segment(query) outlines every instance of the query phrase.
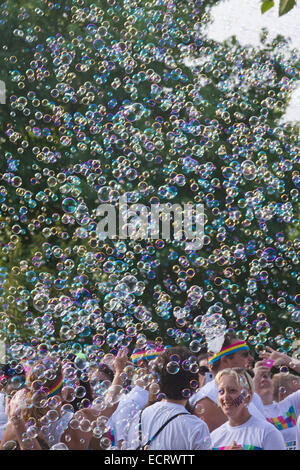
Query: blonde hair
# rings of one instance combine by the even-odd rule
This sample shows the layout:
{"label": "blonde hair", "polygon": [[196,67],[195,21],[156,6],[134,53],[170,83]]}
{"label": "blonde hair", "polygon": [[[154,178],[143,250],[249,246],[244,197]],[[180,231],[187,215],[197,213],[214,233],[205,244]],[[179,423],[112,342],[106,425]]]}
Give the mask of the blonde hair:
{"label": "blonde hair", "polygon": [[273,399],[277,402],[279,402],[280,394],[280,387],[287,387],[294,381],[298,382],[300,388],[300,377],[290,373],[286,374],[287,373],[278,373],[273,375],[272,380],[274,387],[273,395]]}
{"label": "blonde hair", "polygon": [[40,377],[37,369],[40,365],[46,372],[46,368],[42,362],[36,364],[28,373],[26,377],[26,382],[27,390],[26,397],[27,407],[22,410],[22,417],[25,422],[32,418],[34,418],[39,426],[39,420],[47,413],[49,409],[47,405],[47,390],[52,388],[56,382],[58,377],[62,377],[62,368],[60,364],[58,366],[54,372],[53,370],[53,377],[51,379],[44,377]]}
{"label": "blonde hair", "polygon": [[254,392],[254,386],[253,381],[250,375],[244,369],[240,368],[226,368],[217,373],[215,380],[215,381],[218,386],[223,376],[230,376],[234,378],[236,382],[236,383],[239,387],[246,388],[252,395]]}

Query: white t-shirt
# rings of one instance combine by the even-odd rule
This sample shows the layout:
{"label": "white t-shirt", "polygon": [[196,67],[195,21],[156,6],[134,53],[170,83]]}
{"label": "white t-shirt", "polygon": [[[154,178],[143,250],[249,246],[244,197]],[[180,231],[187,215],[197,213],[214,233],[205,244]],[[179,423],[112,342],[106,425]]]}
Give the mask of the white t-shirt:
{"label": "white t-shirt", "polygon": [[296,427],[296,450],[300,450],[300,415],[297,420]]}
{"label": "white t-shirt", "polygon": [[[214,379],[212,381],[203,386],[199,391],[192,395],[189,401],[193,408],[200,400],[204,398],[208,398],[216,404],[218,404],[218,388]],[[254,393],[251,401],[248,407],[250,414],[260,419],[265,420],[263,405],[261,399],[258,394]]]}
{"label": "white t-shirt", "polygon": [[41,433],[44,437],[50,448],[55,444],[59,443],[64,432],[68,427],[69,421],[73,418],[74,412],[68,411],[63,414],[58,420],[47,425],[41,427]]}
{"label": "white t-shirt", "polygon": [[266,421],[263,421],[253,416],[251,416],[246,423],[239,426],[230,426],[228,421],[211,433],[212,444],[213,450],[230,450],[230,448],[234,442],[244,450],[285,450],[285,445],[284,440],[280,432],[272,425]]}
{"label": "white t-shirt", "polygon": [[[202,420],[192,414],[187,414],[182,416],[178,416],[171,421],[166,426],[152,442],[149,446],[149,450],[211,450],[211,441],[209,431],[207,425]],[[142,413],[142,445],[145,445],[148,441],[170,417],[180,413],[187,413],[186,408],[181,405],[168,402],[163,400],[152,405],[144,409]],[[128,431],[124,445],[124,449],[129,450],[137,449],[140,444],[139,437],[139,424],[140,412],[138,412],[132,421]]]}
{"label": "white t-shirt", "polygon": [[287,450],[295,450],[296,446],[296,425],[297,419],[300,414],[300,389],[279,402],[273,402],[272,404],[264,406],[264,413],[268,422],[272,424],[281,432],[286,443]]}
{"label": "white t-shirt", "polygon": [[7,426],[8,419],[5,413],[5,394],[1,392],[0,395],[0,440],[1,440],[6,424]]}
{"label": "white t-shirt", "polygon": [[113,414],[110,418],[107,423],[110,428],[111,439],[112,443],[112,448],[118,448],[118,442],[125,439],[127,431],[132,419],[138,411],[144,408],[148,401],[149,392],[141,387],[136,386],[127,394],[122,397],[117,408]]}

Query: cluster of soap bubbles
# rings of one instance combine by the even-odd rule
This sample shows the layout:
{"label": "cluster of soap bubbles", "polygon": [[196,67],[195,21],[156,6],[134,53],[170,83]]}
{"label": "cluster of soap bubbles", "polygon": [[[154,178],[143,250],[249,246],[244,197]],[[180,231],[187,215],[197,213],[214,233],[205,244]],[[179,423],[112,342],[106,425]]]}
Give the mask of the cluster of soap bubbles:
{"label": "cluster of soap bubbles", "polygon": [[[299,334],[299,228],[299,140],[296,127],[291,123],[280,124],[279,120],[299,77],[297,52],[279,39],[259,50],[233,42],[218,44],[205,37],[209,2],[180,0],[128,1],[107,0],[104,6],[85,0],[57,2],[35,0],[19,6],[5,0],[0,6],[0,27],[4,45],[1,51],[6,78],[6,105],[1,105],[0,176],[0,332],[12,361],[29,360],[36,344],[44,344],[48,353],[59,356],[82,353],[71,368],[82,371],[96,363],[107,353],[115,355],[121,346],[132,348],[141,335],[160,344],[185,344],[194,355],[206,345],[205,333],[211,340],[221,338],[226,328],[232,329],[259,353],[269,344],[285,352],[293,352],[293,343]],[[186,238],[131,239],[120,235],[129,225],[119,207],[120,198],[126,196],[130,213],[133,205],[151,207],[163,204],[204,204],[204,234],[202,247],[193,250]],[[107,204],[116,216],[115,236],[111,237],[97,231],[100,204]],[[171,361],[170,374],[176,370],[176,361]],[[94,385],[101,395],[106,387]],[[135,212],[134,224],[140,224]]]}
{"label": "cluster of soap bubbles", "polygon": [[196,323],[200,322],[200,331],[204,334],[207,345],[209,351],[217,353],[221,350],[224,340],[225,334],[227,330],[227,324],[225,319],[223,318],[222,313],[223,308],[222,304],[218,302],[210,307],[209,308],[206,314],[196,317],[194,321]]}

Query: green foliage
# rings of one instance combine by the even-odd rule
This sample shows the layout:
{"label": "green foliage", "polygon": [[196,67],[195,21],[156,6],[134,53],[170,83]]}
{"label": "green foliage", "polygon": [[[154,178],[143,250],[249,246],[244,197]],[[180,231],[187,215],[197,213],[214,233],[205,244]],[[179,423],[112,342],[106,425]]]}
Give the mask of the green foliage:
{"label": "green foliage", "polygon": [[274,0],[264,0],[261,6],[261,12],[264,13],[273,7],[275,4]]}
{"label": "green foliage", "polygon": [[280,0],[279,12],[279,16],[285,15],[287,13],[296,6],[296,0]]}
{"label": "green foliage", "polygon": [[[297,3],[296,0],[280,0],[279,7],[279,16],[282,16],[286,14],[295,7]],[[262,0],[261,9],[262,14],[263,14],[273,7],[274,7],[276,1],[272,0]]]}
{"label": "green foliage", "polygon": [[[266,314],[273,338],[292,324],[284,306],[296,296],[295,272],[297,241],[299,223],[294,210],[297,155],[299,132],[293,125],[278,126],[278,122],[285,110],[295,81],[299,79],[297,57],[285,55],[288,48],[283,37],[256,49],[242,46],[234,39],[220,45],[198,32],[209,20],[208,11],[215,2],[175,1],[146,2],[137,0],[122,2],[63,1],[55,3],[37,0],[29,2],[7,2],[0,28],[3,79],[7,83],[8,106],[0,107],[1,151],[1,244],[2,266],[7,274],[0,294],[2,330],[8,341],[27,340],[31,335],[50,341],[71,341],[92,342],[95,334],[105,334],[111,327],[124,334],[124,342],[133,340],[140,330],[153,339],[159,336],[176,343],[191,341],[194,316],[199,312],[206,313],[213,299],[224,302],[227,323],[242,334],[256,335],[256,316]],[[182,245],[170,240],[160,244],[147,240],[98,240],[94,229],[99,191],[105,184],[120,195],[129,192],[137,197],[138,202],[149,205],[152,199],[160,201],[205,203],[207,244],[197,253],[188,253]],[[135,275],[141,286],[131,309],[115,299],[115,285],[127,274]],[[171,313],[174,308],[189,306],[189,288],[200,285],[209,294],[194,305],[186,319],[176,319]],[[67,196],[87,208],[86,220],[64,213],[63,202]],[[132,122],[124,117],[124,103],[143,103],[144,115]],[[261,256],[267,247],[276,245],[280,262],[272,265]],[[240,164],[250,160],[255,168],[255,174],[240,178]],[[84,290],[100,305],[93,313],[85,311]],[[163,195],[166,187],[177,190],[169,199]],[[186,62],[187,57],[202,61],[193,67]],[[55,308],[60,303],[73,303],[71,309]],[[288,284],[289,299],[280,299]],[[113,311],[113,320],[106,321],[105,313]],[[95,47],[93,34],[98,34],[99,47]],[[265,342],[263,333],[258,339]]]}

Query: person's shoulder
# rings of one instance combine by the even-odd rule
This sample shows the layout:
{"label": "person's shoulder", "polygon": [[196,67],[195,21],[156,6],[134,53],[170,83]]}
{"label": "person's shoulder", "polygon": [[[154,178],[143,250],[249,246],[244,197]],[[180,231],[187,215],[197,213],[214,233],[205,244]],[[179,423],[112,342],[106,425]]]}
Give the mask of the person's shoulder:
{"label": "person's shoulder", "polygon": [[299,404],[300,400],[300,389],[292,393],[285,398],[280,402],[278,402],[282,404],[283,405],[290,405]]}
{"label": "person's shoulder", "polygon": [[160,402],[156,402],[148,406],[141,408],[138,410],[136,412],[135,416],[140,415],[141,412],[144,420],[146,420],[151,418],[158,413],[159,414],[162,407],[162,403]]}
{"label": "person's shoulder", "polygon": [[137,386],[136,386],[125,396],[125,400],[123,401],[135,401],[145,397],[148,397],[149,393],[148,391],[141,387]]}
{"label": "person's shoulder", "polygon": [[255,392],[254,392],[252,397],[252,401],[254,402],[257,407],[257,405],[259,406],[263,406],[263,403],[261,397]]}
{"label": "person's shoulder", "polygon": [[163,408],[164,408],[164,402],[162,401],[158,401],[148,406],[143,409],[143,414],[151,414]]}
{"label": "person's shoulder", "polygon": [[181,417],[185,418],[187,423],[188,423],[188,426],[194,426],[192,427],[197,428],[202,431],[203,431],[207,430],[209,433],[208,428],[208,427],[204,420],[203,420],[197,416],[192,414],[188,414]]}
{"label": "person's shoulder", "polygon": [[216,390],[217,389],[217,385],[215,381],[216,380],[212,380],[210,381],[203,386],[200,390],[204,392],[204,393],[212,390]]}

